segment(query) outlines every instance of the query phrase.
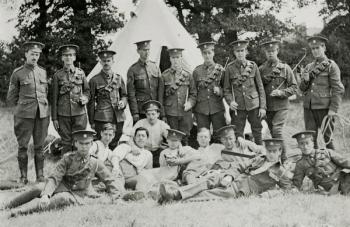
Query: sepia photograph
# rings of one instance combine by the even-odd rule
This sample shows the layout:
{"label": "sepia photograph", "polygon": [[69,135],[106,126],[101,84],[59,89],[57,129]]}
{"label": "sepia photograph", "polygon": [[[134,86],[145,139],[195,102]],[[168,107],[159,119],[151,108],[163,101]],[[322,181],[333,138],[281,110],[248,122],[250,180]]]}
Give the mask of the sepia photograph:
{"label": "sepia photograph", "polygon": [[350,128],[350,1],[343,0],[60,0],[0,0],[0,226],[9,227],[67,226],[160,227],[213,226],[222,227],[349,227],[350,221]]}

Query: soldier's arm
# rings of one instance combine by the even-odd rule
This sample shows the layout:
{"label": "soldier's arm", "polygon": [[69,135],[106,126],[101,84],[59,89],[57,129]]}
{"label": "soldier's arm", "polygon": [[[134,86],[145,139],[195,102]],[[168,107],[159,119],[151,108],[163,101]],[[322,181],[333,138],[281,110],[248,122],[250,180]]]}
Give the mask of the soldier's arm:
{"label": "soldier's arm", "polygon": [[7,95],[7,105],[12,106],[18,105],[17,104],[19,97],[19,91],[20,87],[18,77],[16,73],[14,73],[11,75],[9,89]]}
{"label": "soldier's arm", "polygon": [[121,85],[119,89],[119,93],[120,95],[121,101],[123,101],[126,108],[127,102],[127,95],[126,86],[124,81],[122,77],[121,79]]}
{"label": "soldier's arm", "polygon": [[130,68],[127,73],[127,89],[128,99],[130,110],[132,115],[139,114],[138,110],[137,101],[135,95],[134,78],[134,73],[131,68]]}
{"label": "soldier's arm", "polygon": [[266,109],[266,97],[264,88],[260,74],[259,70],[256,64],[254,64],[255,70],[255,75],[254,79],[256,84],[259,95],[259,98],[260,102],[259,107],[262,109]]}
{"label": "soldier's arm", "polygon": [[88,112],[89,123],[92,125],[93,124],[94,124],[95,105],[95,101],[96,83],[93,81],[95,80],[90,79],[89,83],[90,91],[90,98],[87,106]]}
{"label": "soldier's arm", "polygon": [[111,173],[103,163],[102,161],[98,160],[96,160],[97,162],[96,176],[104,183],[109,193],[115,195],[120,195],[121,192],[125,190],[125,189],[120,186],[122,184],[117,184],[115,178],[113,178]]}
{"label": "soldier's arm", "polygon": [[66,173],[66,171],[70,164],[69,157],[66,155],[60,160],[56,166],[56,167],[51,175],[48,179],[45,185],[44,189],[41,194],[41,196],[47,196],[51,197],[54,192],[58,186],[61,182]]}
{"label": "soldier's arm", "polygon": [[188,100],[191,104],[192,107],[194,107],[196,103],[197,95],[197,91],[195,83],[193,78],[191,74],[189,74],[189,82],[190,82],[188,90]]}
{"label": "soldier's arm", "polygon": [[223,92],[224,97],[228,105],[233,101],[232,86],[230,82],[230,70],[228,67],[225,71],[224,75]]}
{"label": "soldier's arm", "polygon": [[286,80],[285,82],[287,86],[285,89],[280,89],[283,93],[281,97],[286,98],[291,96],[297,93],[297,90],[298,88],[296,80],[292,70],[286,63],[285,66],[285,70],[284,68],[286,75]]}
{"label": "soldier's arm", "polygon": [[89,83],[88,83],[84,72],[83,77],[83,94],[89,101],[90,99],[90,88]]}
{"label": "soldier's arm", "polygon": [[223,69],[223,71],[222,71],[220,80],[218,84],[218,86],[220,90],[219,94],[217,95],[222,98],[224,95],[223,90],[225,79],[225,71],[227,70]]}
{"label": "soldier's arm", "polygon": [[165,116],[164,105],[163,107],[164,99],[164,94],[165,90],[164,79],[159,69],[158,70],[158,79],[159,77],[158,86],[158,100],[161,104],[160,116],[161,118]]}
{"label": "soldier's arm", "polygon": [[145,165],[145,169],[152,169],[153,167],[153,157],[151,152],[149,152],[149,154],[146,166]]}
{"label": "soldier's arm", "polygon": [[333,150],[328,150],[331,160],[338,166],[342,168],[350,169],[350,159],[349,157],[345,157],[337,152]]}
{"label": "soldier's arm", "polygon": [[[299,89],[304,92],[306,92],[308,89],[310,84],[310,80],[308,81],[306,81],[303,76],[304,75],[301,75]],[[311,65],[307,65],[305,68],[304,72],[302,73],[308,73],[310,66]]]}
{"label": "soldier's arm", "polygon": [[57,120],[57,109],[58,101],[59,91],[58,82],[58,78],[57,74],[54,74],[52,84],[52,105],[51,109],[52,121]]}
{"label": "soldier's arm", "polygon": [[200,153],[196,150],[188,146],[184,146],[186,147],[182,147],[182,152],[181,152],[179,160],[178,159],[179,164],[187,164],[191,162],[192,161],[196,160],[200,160],[201,158]]}
{"label": "soldier's arm", "polygon": [[329,69],[329,78],[331,90],[331,94],[332,94],[331,98],[331,102],[329,108],[329,109],[334,111],[336,114],[338,110],[342,99],[342,95],[344,94],[344,87],[341,81],[340,72],[340,70],[337,64],[333,62],[332,62]]}
{"label": "soldier's arm", "polygon": [[302,161],[301,160],[297,162],[295,167],[294,174],[292,181],[295,186],[299,189],[300,189],[303,183],[303,181],[305,177],[305,167]]}

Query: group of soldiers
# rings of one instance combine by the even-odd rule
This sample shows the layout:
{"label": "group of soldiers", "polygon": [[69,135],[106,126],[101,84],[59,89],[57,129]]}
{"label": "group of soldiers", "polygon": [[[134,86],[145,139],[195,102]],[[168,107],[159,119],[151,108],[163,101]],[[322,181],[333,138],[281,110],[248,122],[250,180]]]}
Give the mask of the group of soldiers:
{"label": "group of soldiers", "polygon": [[[205,62],[191,71],[184,67],[182,56],[183,47],[172,47],[168,49],[171,67],[162,73],[154,62],[149,60],[151,40],[135,42],[140,59],[129,68],[126,81],[112,70],[115,52],[111,50],[102,50],[98,54],[103,69],[88,82],[82,69],[73,66],[79,47],[71,44],[60,46],[59,51],[64,67],[55,73],[51,82],[44,69],[36,64],[44,45],[38,42],[24,43],[26,63],[12,73],[8,95],[8,103],[15,105],[14,130],[19,145],[18,160],[22,183],[27,183],[28,144],[31,136],[33,136],[37,182],[44,182],[43,168],[44,164],[43,146],[49,123],[49,107],[51,103],[51,116],[54,126],[61,138],[63,156],[52,175],[48,177],[45,186],[39,190],[40,199],[28,210],[55,207],[58,201],[63,204],[82,203],[79,198],[89,195],[94,174],[98,176],[115,199],[121,196],[126,200],[134,200],[148,196],[158,199],[160,203],[191,198],[212,197],[219,198],[235,197],[266,193],[278,185],[282,189],[300,188],[305,175],[314,181],[315,187],[321,186],[325,190],[346,193],[348,176],[342,172],[341,168],[350,168],[350,162],[336,153],[330,134],[334,126],[334,120],[329,122],[330,127],[324,134],[328,149],[318,149],[317,140],[318,132],[324,117],[337,115],[344,89],[340,79],[340,71],[336,63],[325,55],[327,39],[321,36],[312,36],[308,40],[314,60],[301,71],[301,82],[298,86],[291,67],[279,60],[278,55],[281,42],[276,39],[270,39],[260,44],[266,55],[266,62],[259,67],[252,61],[246,59],[249,42],[245,40],[238,40],[231,43],[236,59],[224,67],[214,62],[215,42],[210,41],[198,44]],[[304,93],[304,118],[306,131],[294,135],[303,155],[296,165],[295,170],[288,169],[287,149],[282,137],[283,127],[287,119],[290,96],[296,94],[298,87]],[[198,151],[187,145],[195,117],[198,130],[197,140],[199,145]],[[124,110],[129,105],[135,127],[127,130],[123,126],[126,118]],[[262,141],[262,122],[265,118],[273,139]],[[253,142],[244,139],[244,130],[247,119],[252,126]],[[230,108],[231,123],[226,127],[224,99]],[[88,120],[93,130],[85,130]],[[125,187],[137,190],[125,192]]]}

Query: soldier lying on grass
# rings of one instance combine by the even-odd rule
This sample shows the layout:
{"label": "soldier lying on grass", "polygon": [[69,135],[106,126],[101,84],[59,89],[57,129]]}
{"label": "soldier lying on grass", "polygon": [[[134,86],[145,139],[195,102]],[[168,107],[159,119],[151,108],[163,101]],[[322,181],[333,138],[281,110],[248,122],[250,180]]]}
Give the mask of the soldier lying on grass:
{"label": "soldier lying on grass", "polygon": [[93,142],[94,131],[82,130],[72,132],[77,150],[64,155],[62,159],[58,163],[55,169],[47,181],[41,194],[41,199],[37,198],[32,200],[16,209],[11,210],[11,216],[15,216],[54,209],[56,209],[75,204],[81,205],[86,203],[89,198],[96,198],[102,196],[94,191],[91,185],[91,181],[95,175],[105,183],[107,190],[111,195],[113,200],[119,198],[123,188],[118,188],[117,182],[113,179],[111,174],[102,162],[88,154]]}
{"label": "soldier lying on grass", "polygon": [[[175,200],[185,200],[187,199],[197,201],[212,199],[235,198],[243,196],[257,195],[270,196],[270,190],[273,190],[273,195],[280,191],[275,190],[277,185],[282,189],[292,189],[291,172],[284,168],[280,161],[282,149],[282,144],[283,140],[279,139],[270,139],[265,141],[266,155],[261,155],[247,161],[239,162],[227,159],[217,163],[213,167],[201,180],[195,183],[175,189],[170,189],[161,183],[159,190],[161,197],[159,201],[160,204]],[[235,156],[229,154],[229,152],[225,152],[228,158]],[[234,134],[233,129],[229,134]]]}
{"label": "soldier lying on grass", "polygon": [[301,188],[303,181],[306,176],[311,179],[316,189],[320,190],[324,193],[330,195],[338,193],[347,194],[350,192],[350,177],[349,173],[350,169],[350,159],[346,158],[335,151],[330,149],[315,149],[314,146],[315,131],[303,131],[292,136],[297,139],[298,146],[302,153],[302,158],[296,163],[293,180],[294,185],[298,188]]}

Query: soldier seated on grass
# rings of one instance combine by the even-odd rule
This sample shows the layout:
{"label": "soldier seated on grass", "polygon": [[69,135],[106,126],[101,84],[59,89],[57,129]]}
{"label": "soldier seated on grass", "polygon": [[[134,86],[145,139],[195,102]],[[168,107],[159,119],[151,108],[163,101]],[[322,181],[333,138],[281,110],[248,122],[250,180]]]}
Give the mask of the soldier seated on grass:
{"label": "soldier seated on grass", "polygon": [[165,147],[163,144],[164,141],[167,137],[168,129],[170,129],[169,125],[162,120],[159,119],[160,113],[162,107],[160,102],[153,100],[149,100],[143,104],[142,108],[146,115],[146,118],[138,121],[133,127],[133,131],[140,127],[146,128],[149,132],[149,136],[145,146],[148,151],[152,152],[153,158],[153,167],[159,167],[159,156],[161,152]]}
{"label": "soldier seated on grass", "polygon": [[108,192],[112,195],[112,199],[117,199],[124,188],[118,188],[118,184],[113,178],[110,172],[102,162],[88,154],[93,142],[93,137],[96,133],[94,131],[86,130],[79,130],[74,132],[73,131],[74,144],[78,150],[68,153],[58,162],[56,167],[51,175],[48,179],[41,194],[41,198],[36,198],[21,206],[15,209],[11,210],[11,216],[14,216],[55,209],[60,208],[74,204],[82,205],[88,203],[90,198],[96,198],[101,196],[101,194],[96,193],[91,186],[91,181],[95,175],[105,184]]}
{"label": "soldier seated on grass", "polygon": [[122,143],[113,150],[114,159],[120,164],[113,166],[112,174],[117,176],[122,175],[124,179],[125,188],[134,189],[137,183],[138,175],[147,169],[151,169],[153,160],[152,153],[146,149],[145,145],[146,145],[149,136],[149,132],[146,128],[140,127],[135,130],[133,138],[133,142],[125,141],[131,139],[131,137],[124,140],[124,136],[120,139]]}
{"label": "soldier seated on grass", "polygon": [[[236,198],[241,196],[258,195],[269,195],[267,191],[275,189],[277,185],[284,189],[292,189],[292,183],[291,179],[292,175],[288,170],[284,168],[280,161],[282,149],[282,140],[278,139],[265,140],[266,154],[257,156],[254,158],[247,155],[241,154],[240,159],[247,159],[245,161],[236,159],[238,154],[232,150],[223,150],[223,159],[215,163],[211,169],[201,176],[202,179],[194,183],[175,189],[171,189],[162,184],[159,187],[160,198],[159,203],[169,202],[175,200],[183,200],[187,199],[196,200],[221,199],[226,198]],[[233,129],[226,126],[224,132],[225,137],[231,137],[235,135]],[[224,143],[225,147],[228,147],[229,143]]]}
{"label": "soldier seated on grass", "polygon": [[302,158],[297,161],[294,172],[293,182],[296,187],[300,189],[302,187],[303,181],[306,176],[313,182],[315,188],[321,191],[322,193],[330,195],[339,193],[344,194],[349,194],[350,190],[350,158],[345,157],[333,150],[329,149],[315,149],[314,146],[315,131],[304,131],[291,136],[298,141],[298,146],[302,153]]}

